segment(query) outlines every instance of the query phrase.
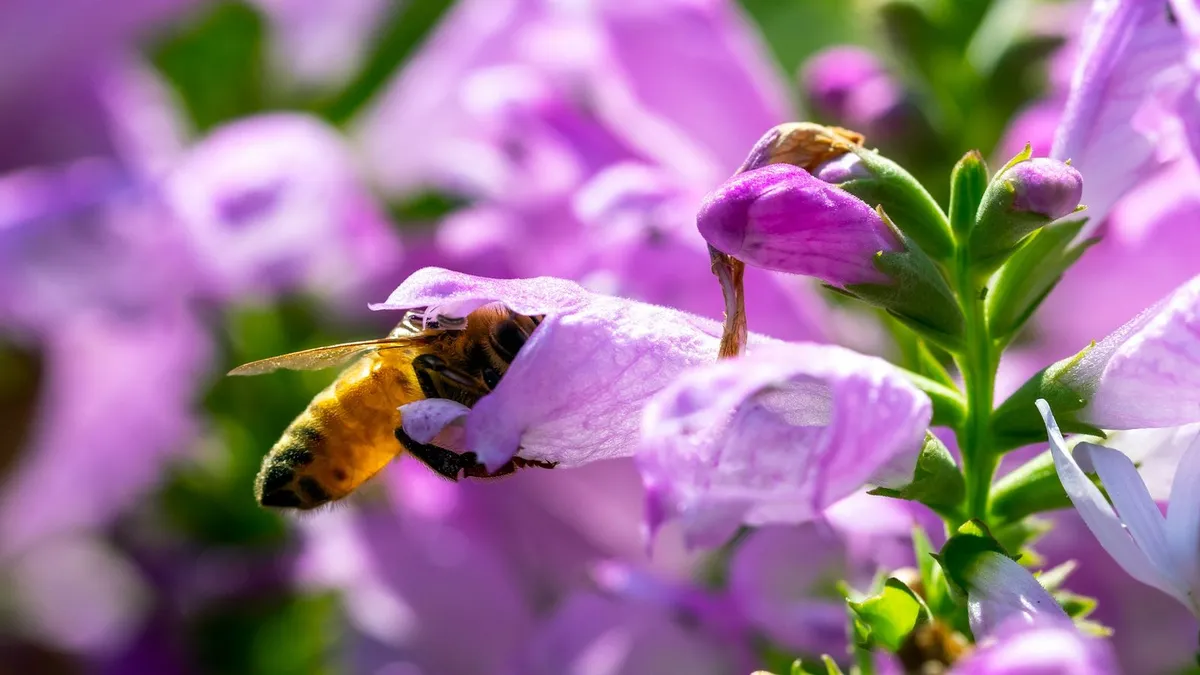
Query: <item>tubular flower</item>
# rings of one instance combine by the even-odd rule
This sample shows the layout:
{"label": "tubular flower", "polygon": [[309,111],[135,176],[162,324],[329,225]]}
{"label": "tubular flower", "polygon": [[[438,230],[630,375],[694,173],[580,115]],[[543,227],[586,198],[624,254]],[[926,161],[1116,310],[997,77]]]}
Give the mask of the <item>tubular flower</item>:
{"label": "tubular flower", "polygon": [[686,540],[692,545],[720,545],[740,524],[795,523],[814,519],[828,506],[860,489],[866,482],[896,482],[910,477],[931,416],[931,401],[887,362],[832,346],[790,344],[765,346],[744,356],[689,370],[651,400],[644,414],[641,447],[636,457],[647,488],[647,521],[651,535],[669,518],[681,517]]}
{"label": "tubular flower", "polygon": [[874,255],[880,251],[899,252],[903,245],[875,210],[857,198],[814,177],[802,168],[786,164],[773,164],[737,175],[707,197],[696,218],[700,232],[714,247],[749,264],[773,270],[815,276],[838,286],[866,283],[886,283],[889,278],[873,266]]}
{"label": "tubular flower", "polygon": [[[1058,475],[1068,496],[1089,528],[1112,558],[1134,578],[1175,598],[1194,614],[1200,617],[1200,492],[1195,488],[1200,479],[1200,437],[1194,437],[1181,459],[1173,481],[1167,514],[1163,516],[1132,461],[1120,451],[1084,442],[1077,444],[1072,457],[1048,404],[1040,399],[1036,404],[1044,419]],[[1081,464],[1096,472],[1113,503],[1092,483]]]}
{"label": "tubular flower", "polygon": [[428,442],[452,422],[465,416],[464,445],[490,467],[500,466],[519,451],[522,458],[555,462],[567,466],[632,454],[636,446],[640,411],[645,402],[687,368],[716,359],[721,328],[715,322],[667,308],[592,293],[572,282],[551,278],[500,280],[482,278],[430,267],[413,274],[383,303],[372,305],[372,309],[423,309],[426,319],[464,317],[480,306],[499,302],[516,313],[546,316],[492,393],[470,408],[435,398],[402,407],[405,429],[417,441]]}
{"label": "tubular flower", "polygon": [[1069,160],[1089,179],[1082,198],[1089,208],[1089,227],[1080,237],[1099,227],[1117,200],[1139,181],[1160,159],[1155,154],[1169,126],[1168,99],[1176,94],[1186,78],[1183,31],[1171,21],[1162,0],[1117,0],[1093,3],[1081,40],[1080,55],[1072,80],[1069,96],[1050,156],[1060,160]]}

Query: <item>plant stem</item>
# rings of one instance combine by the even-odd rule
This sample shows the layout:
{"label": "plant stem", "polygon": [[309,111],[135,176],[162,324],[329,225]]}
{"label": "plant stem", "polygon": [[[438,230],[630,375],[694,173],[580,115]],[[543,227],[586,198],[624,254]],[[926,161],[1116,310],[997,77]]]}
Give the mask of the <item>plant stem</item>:
{"label": "plant stem", "polygon": [[956,358],[963,378],[967,402],[967,415],[957,434],[963,465],[966,488],[966,518],[986,519],[991,483],[998,461],[992,449],[991,424],[995,378],[997,362],[984,308],[985,280],[971,272],[967,256],[962,252],[957,265],[957,288],[965,321],[965,351]]}

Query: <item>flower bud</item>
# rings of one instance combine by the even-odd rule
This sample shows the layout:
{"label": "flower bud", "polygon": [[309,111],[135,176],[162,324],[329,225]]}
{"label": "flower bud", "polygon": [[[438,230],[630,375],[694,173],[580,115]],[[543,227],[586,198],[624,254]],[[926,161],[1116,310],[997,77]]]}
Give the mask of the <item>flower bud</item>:
{"label": "flower bud", "polygon": [[697,217],[698,229],[713,248],[747,264],[778,271],[815,276],[877,306],[881,306],[925,336],[952,349],[961,332],[962,316],[954,297],[932,261],[918,248],[911,245],[885,215],[846,191],[833,186],[790,164],[774,164],[735,175],[705,199]]}
{"label": "flower bud", "polygon": [[850,46],[837,46],[816,54],[805,63],[801,77],[801,84],[807,98],[813,107],[825,116],[860,129],[867,129],[876,134],[896,126],[890,123],[904,116],[905,92],[898,82],[887,72],[874,54],[866,49]]}
{"label": "flower bud", "polygon": [[834,184],[872,206],[882,206],[897,227],[920,246],[925,253],[936,260],[947,260],[953,255],[954,245],[948,221],[941,209],[920,183],[901,166],[875,151],[855,147],[845,154],[821,164],[813,171],[820,179]]}
{"label": "flower bud", "polygon": [[1026,235],[1076,210],[1082,195],[1083,177],[1072,167],[1060,161],[1047,158],[1031,158],[1029,147],[992,180],[984,194],[969,241],[970,254],[977,266],[985,269],[997,267]]}
{"label": "flower bud", "polygon": [[818,277],[837,286],[865,283],[885,283],[889,280],[873,264],[875,253],[882,251],[897,252],[903,250],[902,244],[873,209],[861,200],[814,177],[806,171],[789,164],[773,164],[735,176],[706,198],[699,212],[697,221],[700,232],[712,246],[749,264],[773,270]]}

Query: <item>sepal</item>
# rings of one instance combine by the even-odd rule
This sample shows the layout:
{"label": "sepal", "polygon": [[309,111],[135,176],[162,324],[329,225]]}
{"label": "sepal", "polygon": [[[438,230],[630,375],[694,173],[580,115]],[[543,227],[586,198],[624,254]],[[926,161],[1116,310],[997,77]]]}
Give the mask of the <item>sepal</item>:
{"label": "sepal", "polygon": [[855,633],[861,646],[870,648],[878,646],[893,652],[898,651],[910,633],[919,626],[932,620],[932,614],[920,596],[899,579],[889,577],[879,593],[859,601],[847,601],[855,623]]}
{"label": "sepal", "polygon": [[902,251],[881,251],[875,254],[874,267],[888,279],[888,283],[862,283],[845,285],[844,290],[854,296],[884,309],[919,335],[950,351],[960,350],[964,326],[964,318],[951,290],[935,263],[918,247],[895,227],[882,208],[878,213],[902,241]]}
{"label": "sepal", "polygon": [[980,152],[976,150],[972,150],[962,157],[953,169],[951,176],[950,221],[954,233],[961,238],[965,238],[974,226],[976,216],[989,182],[988,168]]}
{"label": "sepal", "polygon": [[1100,239],[1094,238],[1072,245],[1088,219],[1076,219],[1048,226],[1029,237],[1003,266],[993,281],[986,302],[989,321],[993,336],[1002,340],[1009,338],[1020,329],[1058,282],[1066,270],[1077,261],[1084,252]]}
{"label": "sepal", "polygon": [[883,487],[874,488],[869,494],[921,502],[940,514],[954,515],[961,504],[965,494],[965,483],[962,475],[945,445],[932,432],[926,432],[926,437],[918,458],[911,481],[906,485],[896,489]]}
{"label": "sepal", "polygon": [[[954,241],[947,218],[930,194],[911,174],[898,164],[875,151],[853,146],[849,150],[857,160],[850,168],[837,171],[818,169],[817,177],[827,180],[872,206],[882,206],[900,230],[934,260],[943,261],[950,259],[954,253]],[[844,157],[839,162],[839,168],[844,167]]]}
{"label": "sepal", "polygon": [[1040,398],[1049,402],[1064,432],[1088,434],[1101,437],[1106,436],[1102,430],[1079,420],[1075,415],[1087,405],[1089,397],[1087,393],[1069,383],[1071,370],[1082,361],[1089,351],[1095,347],[1094,343],[1075,355],[1053,364],[1032,377],[997,408],[993,413],[992,424],[997,451],[1008,451],[1027,444],[1038,442],[1045,438],[1045,425],[1034,403]]}
{"label": "sepal", "polygon": [[[1071,502],[1062,485],[1055,468],[1052,454],[1048,451],[1037,456],[1003,477],[993,486],[988,521],[997,524],[1017,523],[1030,515],[1072,507]],[[1089,474],[1095,484],[1100,485],[1094,474]]]}
{"label": "sepal", "polygon": [[925,393],[930,399],[933,405],[933,416],[931,426],[957,427],[966,417],[966,406],[965,401],[960,391],[952,387],[916,373],[903,371],[911,382]]}

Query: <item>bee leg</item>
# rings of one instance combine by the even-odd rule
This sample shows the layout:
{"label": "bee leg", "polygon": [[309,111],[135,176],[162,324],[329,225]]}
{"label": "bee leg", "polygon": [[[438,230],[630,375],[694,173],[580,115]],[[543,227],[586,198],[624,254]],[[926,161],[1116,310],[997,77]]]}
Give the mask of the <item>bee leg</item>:
{"label": "bee leg", "polygon": [[454,452],[436,445],[419,443],[413,439],[401,428],[396,428],[394,433],[397,439],[405,449],[414,457],[441,475],[453,481],[457,481],[459,473],[463,470],[465,464],[469,464],[473,462]]}
{"label": "bee leg", "polygon": [[533,467],[551,469],[557,466],[557,462],[551,462],[514,457],[493,472],[488,472],[487,467],[476,460],[474,453],[465,453],[459,457],[469,461],[463,468],[463,476],[474,478],[496,478],[511,474],[522,468]]}

